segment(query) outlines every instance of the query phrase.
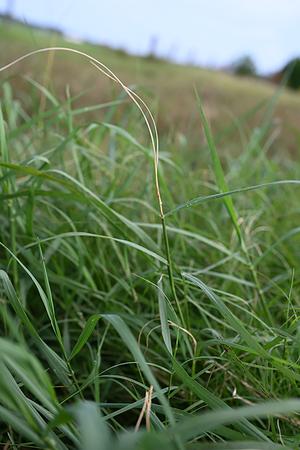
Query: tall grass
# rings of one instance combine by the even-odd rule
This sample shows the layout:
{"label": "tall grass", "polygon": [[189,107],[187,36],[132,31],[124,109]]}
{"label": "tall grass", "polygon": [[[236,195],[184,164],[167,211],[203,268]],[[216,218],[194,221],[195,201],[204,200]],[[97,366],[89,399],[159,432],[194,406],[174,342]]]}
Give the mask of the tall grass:
{"label": "tall grass", "polygon": [[270,110],[260,130],[243,130],[244,144],[239,155],[234,158],[219,151],[200,103],[199,138],[202,123],[207,140],[195,156],[184,142],[175,149],[167,137],[163,137],[159,162],[154,133],[154,155],[149,146],[149,138],[140,112],[132,105],[124,104],[122,116],[117,112],[123,96],[99,107],[99,123],[85,120],[85,114],[96,107],[78,109],[71,92],[64,101],[35,82],[35,87],[45,100],[30,104],[30,113],[16,100],[9,84],[3,83],[0,121],[1,169],[1,280],[0,399],[1,443],[5,448],[90,449],[156,449],[163,444],[166,449],[264,449],[297,448],[299,443],[299,324],[299,249],[298,162],[290,158],[286,151],[276,159],[268,156],[272,128]]}

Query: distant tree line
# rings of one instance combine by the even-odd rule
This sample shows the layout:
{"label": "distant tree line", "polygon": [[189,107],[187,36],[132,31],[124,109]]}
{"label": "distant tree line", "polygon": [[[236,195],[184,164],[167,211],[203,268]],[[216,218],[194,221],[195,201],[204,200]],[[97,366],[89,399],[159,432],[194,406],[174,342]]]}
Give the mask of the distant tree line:
{"label": "distant tree line", "polygon": [[[291,60],[280,70],[266,78],[276,83],[284,82],[289,88],[296,90],[300,89],[300,56]],[[229,71],[239,76],[258,77],[257,69],[253,60],[250,56],[244,56],[233,62],[229,68]]]}

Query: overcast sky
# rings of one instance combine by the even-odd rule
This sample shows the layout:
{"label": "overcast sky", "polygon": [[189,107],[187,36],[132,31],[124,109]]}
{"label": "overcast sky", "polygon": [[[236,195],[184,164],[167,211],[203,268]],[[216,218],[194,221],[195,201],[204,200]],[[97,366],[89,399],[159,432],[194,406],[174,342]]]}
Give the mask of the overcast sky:
{"label": "overcast sky", "polygon": [[242,55],[251,55],[261,72],[268,73],[280,68],[291,57],[300,55],[300,0],[0,0],[0,11],[5,11],[9,2],[13,5],[14,14],[21,19],[43,25],[57,26],[70,35],[126,49],[136,54],[148,52],[156,38],[156,50],[159,55],[171,57],[181,62],[194,61],[201,64],[220,67],[227,64]]}

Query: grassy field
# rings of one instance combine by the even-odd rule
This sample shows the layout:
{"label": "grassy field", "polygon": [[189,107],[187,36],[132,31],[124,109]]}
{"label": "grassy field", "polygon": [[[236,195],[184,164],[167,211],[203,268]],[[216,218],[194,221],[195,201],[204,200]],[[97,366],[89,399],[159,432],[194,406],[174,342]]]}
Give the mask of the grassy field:
{"label": "grassy field", "polygon": [[[196,69],[173,66],[163,62],[143,61],[87,46],[86,51],[103,52],[103,61],[129,82],[131,76],[147,80],[147,70],[156,70],[162,112],[179,102],[181,97],[194,104],[195,117],[187,105],[181,105],[193,119],[186,119],[192,138],[182,121],[172,116],[174,129],[162,125],[159,165],[153,123],[150,136],[141,112],[126,95],[110,84],[110,96],[99,100],[88,91],[79,103],[77,94],[91,83],[89,64],[78,57],[55,54],[56,67],[46,55],[36,55],[22,65],[22,74],[31,69],[31,79],[38,80],[38,68],[46,61],[51,69],[40,72],[42,85],[13,76],[18,66],[2,73],[2,86],[0,125],[1,240],[0,353],[0,441],[4,449],[155,450],[163,445],[165,450],[298,449],[300,441],[299,358],[299,175],[298,144],[293,122],[299,115],[298,96],[283,92],[279,98],[271,86]],[[10,36],[11,49],[1,56],[2,63],[31,48],[19,35],[24,29],[17,27],[0,31]],[[211,103],[200,86],[199,92],[204,102],[193,92],[192,77],[204,78],[216,96]],[[236,116],[221,124],[221,116],[211,117],[214,104],[226,109],[226,95]],[[173,95],[162,93],[168,70],[174,73]],[[189,101],[176,85],[176,78],[192,93]],[[284,129],[279,136],[278,111],[284,113]],[[157,91],[149,91],[154,110]],[[213,136],[205,112],[217,130]],[[54,73],[59,75],[57,88],[52,85]],[[41,35],[41,48],[49,37]],[[63,63],[67,72],[58,69]]]}

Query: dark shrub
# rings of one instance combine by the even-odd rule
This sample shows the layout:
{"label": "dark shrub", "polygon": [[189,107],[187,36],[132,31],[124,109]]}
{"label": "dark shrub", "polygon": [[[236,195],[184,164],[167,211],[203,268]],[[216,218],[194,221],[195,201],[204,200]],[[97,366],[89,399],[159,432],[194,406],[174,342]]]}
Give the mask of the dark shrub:
{"label": "dark shrub", "polygon": [[289,62],[284,68],[282,72],[283,76],[287,76],[287,86],[288,86],[293,89],[299,89],[300,87],[300,58],[295,58]]}
{"label": "dark shrub", "polygon": [[256,67],[251,57],[247,56],[246,56],[239,58],[237,61],[232,64],[232,72],[237,75],[242,76],[255,76],[256,74]]}

